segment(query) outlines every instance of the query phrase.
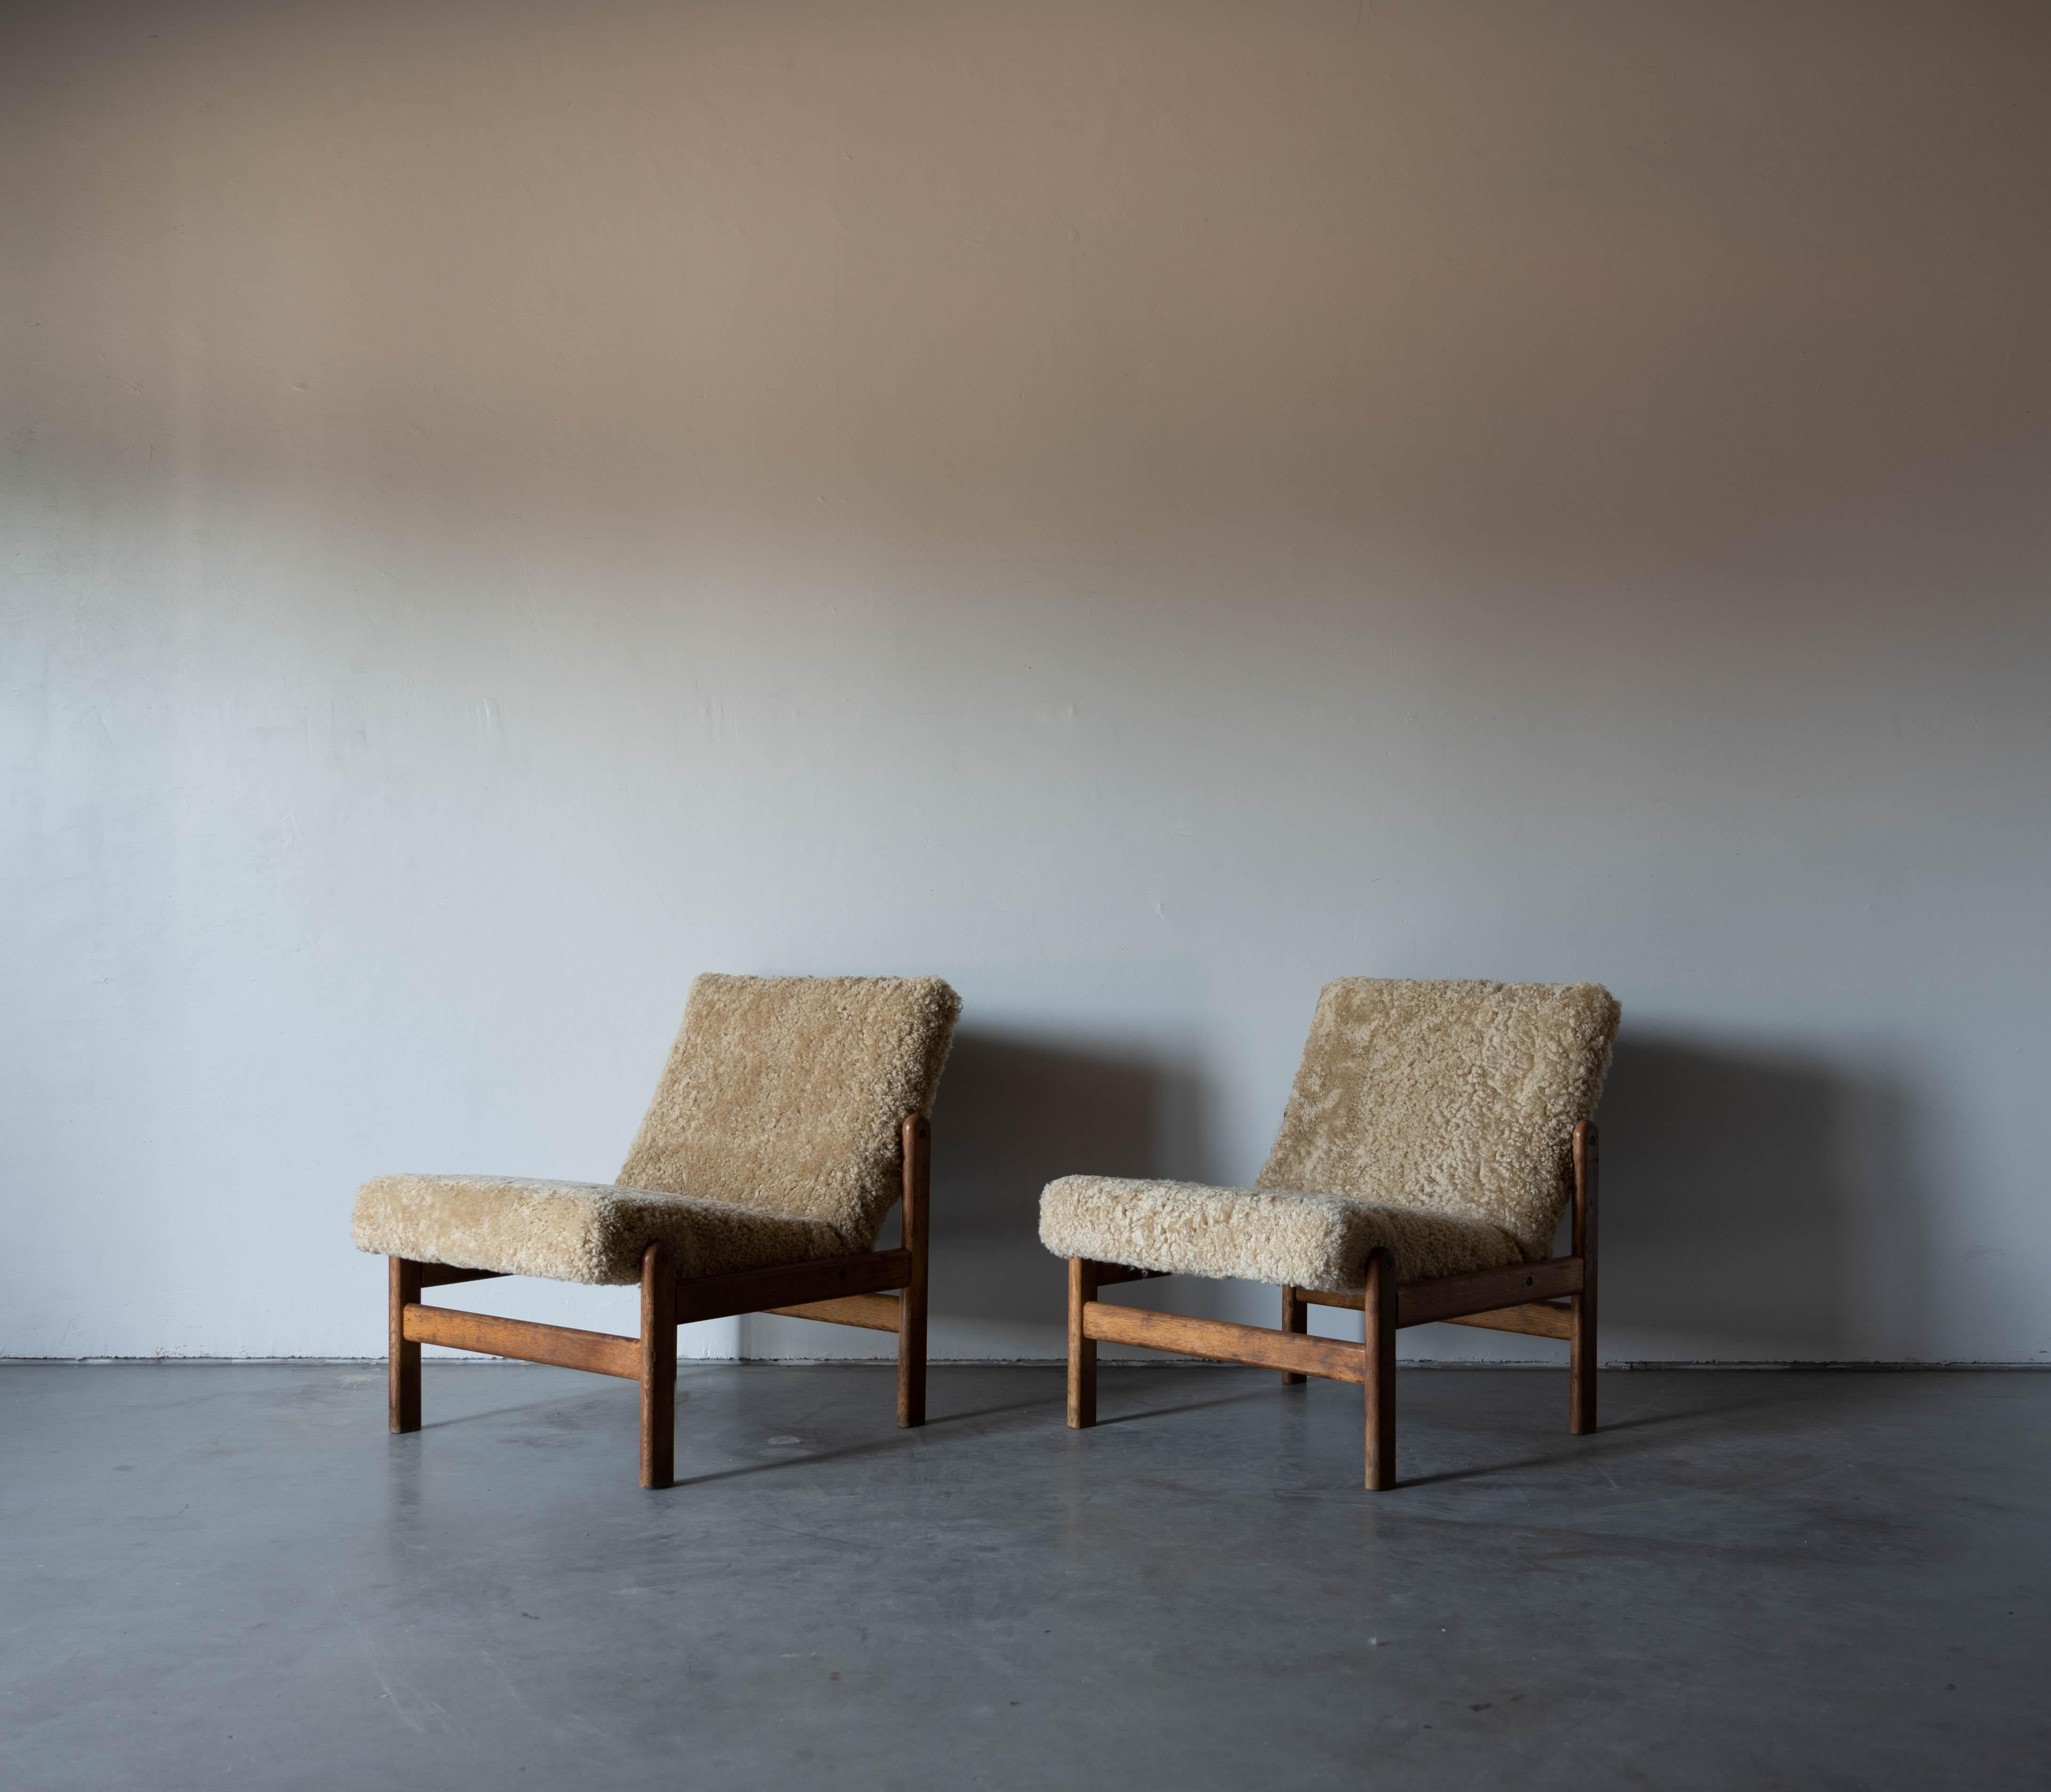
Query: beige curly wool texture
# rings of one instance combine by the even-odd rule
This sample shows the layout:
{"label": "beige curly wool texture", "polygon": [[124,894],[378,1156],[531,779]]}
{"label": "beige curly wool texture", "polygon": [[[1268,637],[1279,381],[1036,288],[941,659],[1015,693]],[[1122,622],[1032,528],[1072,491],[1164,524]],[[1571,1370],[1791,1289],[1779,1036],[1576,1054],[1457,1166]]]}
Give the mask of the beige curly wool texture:
{"label": "beige curly wool texture", "polygon": [[366,1182],[357,1199],[351,1231],[359,1249],[460,1266],[599,1284],[635,1282],[647,1244],[666,1242],[685,1274],[713,1274],[868,1250],[899,1192],[900,1127],[907,1113],[929,1113],[961,1004],[940,978],[756,978],[708,974],[694,981],[680,1033],[616,1185],[469,1176],[386,1176]]}
{"label": "beige curly wool texture", "polygon": [[1362,1285],[1368,1253],[1378,1246],[1391,1250],[1399,1280],[1422,1280],[1545,1256],[1571,1192],[1572,1130],[1595,1111],[1621,1013],[1601,986],[1342,979],[1322,990],[1277,1140],[1252,1191],[1079,1176],[1052,1183],[1042,1195],[1041,1239],[1053,1252],[1151,1269],[1338,1291]]}
{"label": "beige curly wool texture", "polygon": [[680,1274],[719,1274],[845,1254],[848,1250],[837,1231],[826,1223],[713,1200],[619,1186],[479,1176],[387,1175],[366,1181],[357,1195],[352,1231],[359,1249],[462,1267],[596,1284],[627,1284],[639,1281],[643,1254],[654,1242],[668,1243]]}
{"label": "beige curly wool texture", "polygon": [[1077,1176],[1049,1184],[1042,1196],[1041,1238],[1054,1253],[1173,1272],[1335,1291],[1363,1285],[1367,1256],[1377,1246],[1390,1249],[1400,1280],[1422,1279],[1515,1261],[1500,1230],[1484,1223],[1324,1194]]}

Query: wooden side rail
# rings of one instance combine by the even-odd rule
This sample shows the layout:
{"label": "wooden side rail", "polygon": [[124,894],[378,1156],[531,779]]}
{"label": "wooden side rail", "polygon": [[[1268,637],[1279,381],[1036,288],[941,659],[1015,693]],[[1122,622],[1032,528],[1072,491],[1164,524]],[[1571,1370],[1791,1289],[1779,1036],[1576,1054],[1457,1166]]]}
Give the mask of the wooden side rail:
{"label": "wooden side rail", "polygon": [[[1584,1269],[1580,1258],[1569,1257],[1404,1285],[1398,1288],[1398,1328],[1428,1323],[1458,1321],[1471,1316],[1579,1293],[1584,1285]],[[1360,1310],[1365,1297],[1358,1291],[1330,1292],[1299,1289],[1292,1291],[1301,1303]]]}
{"label": "wooden side rail", "polygon": [[1082,1334],[1089,1340],[1121,1343],[1358,1383],[1366,1379],[1365,1360],[1360,1344],[1119,1305],[1091,1300],[1081,1308]]}
{"label": "wooden side rail", "polygon": [[894,1293],[867,1293],[762,1309],[768,1313],[896,1333],[901,1328],[902,1300]]}
{"label": "wooden side rail", "polygon": [[423,1288],[457,1284],[486,1279],[502,1279],[506,1273],[473,1269],[465,1269],[437,1263],[423,1262],[419,1265],[419,1285]]}
{"label": "wooden side rail", "polygon": [[906,1287],[912,1281],[912,1252],[899,1249],[717,1276],[681,1278],[676,1288],[676,1318],[678,1324],[751,1313]]}
{"label": "wooden side rail", "polygon": [[1572,1307],[1568,1301],[1529,1303],[1484,1313],[1448,1317],[1444,1323],[1546,1337],[1569,1341],[1573,1338]]}
{"label": "wooden side rail", "polygon": [[[1080,1305],[1082,1337],[1092,1341],[1112,1341],[1356,1383],[1367,1379],[1360,1344],[1320,1337],[1293,1328],[1276,1330],[1111,1305],[1096,1300],[1093,1288]],[[1406,1285],[1397,1289],[1396,1328],[1442,1321],[1566,1339],[1572,1337],[1572,1306],[1553,1297],[1580,1292],[1583,1266],[1570,1258]],[[1360,1310],[1365,1293],[1292,1289],[1299,1321],[1303,1306],[1315,1305]],[[1112,1279],[1103,1273],[1109,1266],[1094,1266],[1097,1287]],[[1116,1279],[1137,1279],[1160,1272],[1129,1271]]]}
{"label": "wooden side rail", "polygon": [[1471,1274],[1416,1283],[1398,1289],[1397,1325],[1399,1328],[1577,1293],[1583,1285],[1583,1265],[1578,1258],[1562,1258]]}
{"label": "wooden side rail", "polygon": [[403,1308],[404,1337],[409,1342],[439,1344],[524,1360],[584,1370],[637,1381],[643,1378],[640,1340],[412,1303]]}
{"label": "wooden side rail", "polygon": [[[902,1287],[909,1281],[912,1253],[901,1249],[761,1270],[676,1281],[675,1324],[764,1311],[894,1332],[900,1328],[900,1301],[872,1291]],[[404,1307],[409,1328],[416,1324],[415,1315],[430,1315],[405,1332],[408,1340],[436,1343],[534,1361],[581,1366],[577,1362],[511,1348],[508,1341],[524,1332],[569,1338],[612,1338],[612,1334],[587,1332],[412,1303]],[[501,1273],[457,1270],[424,1264],[419,1266],[418,1285],[422,1288],[495,1277]],[[498,1341],[471,1343],[454,1334],[475,1321],[475,1336]]]}

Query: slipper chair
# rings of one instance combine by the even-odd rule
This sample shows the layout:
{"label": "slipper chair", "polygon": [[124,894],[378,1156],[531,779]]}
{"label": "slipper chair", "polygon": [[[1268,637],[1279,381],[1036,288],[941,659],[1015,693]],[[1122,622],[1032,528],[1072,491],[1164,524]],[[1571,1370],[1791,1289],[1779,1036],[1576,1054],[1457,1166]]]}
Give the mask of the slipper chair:
{"label": "slipper chair", "polygon": [[[1282,1370],[1286,1384],[1313,1375],[1365,1385],[1365,1487],[1378,1492],[1395,1485],[1395,1331],[1441,1321],[1569,1340],[1571,1431],[1596,1430],[1597,1134],[1592,1121],[1621,1011],[1600,986],[1340,979],[1323,988],[1275,1146],[1252,1190],[1076,1175],[1049,1184],[1041,1198],[1041,1239],[1068,1262],[1068,1425],[1082,1429],[1096,1422],[1096,1346],[1108,1340]],[[1143,1310],[1100,1301],[1099,1290],[1119,1282],[1175,1274],[1279,1284],[1283,1323],[1279,1331]],[[1307,1335],[1307,1307],[1316,1305],[1363,1310],[1363,1345]],[[1549,1254],[1569,1199],[1574,1207],[1572,1253]]]}
{"label": "slipper chair", "polygon": [[[961,1004],[939,978],[759,978],[706,974],[693,982],[679,1036],[616,1184],[600,1185],[482,1176],[385,1175],[364,1184],[354,1207],[353,1242],[389,1259],[389,1426],[399,1434],[421,1426],[420,1345],[429,1343],[612,1375],[641,1385],[640,1485],[672,1485],[678,1325],[761,1310],[897,1333],[898,1340],[897,1423],[924,1422],[930,1109]],[[639,1337],[592,1332],[428,1305],[427,1288],[507,1275],[641,1287]],[[885,1215],[902,1201],[900,1246],[873,1248]]]}

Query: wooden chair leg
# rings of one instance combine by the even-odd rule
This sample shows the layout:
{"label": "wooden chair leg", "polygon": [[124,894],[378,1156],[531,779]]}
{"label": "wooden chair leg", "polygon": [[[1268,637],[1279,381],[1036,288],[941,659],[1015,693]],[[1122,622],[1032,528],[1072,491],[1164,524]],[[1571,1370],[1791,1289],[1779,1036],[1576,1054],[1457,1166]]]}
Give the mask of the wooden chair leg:
{"label": "wooden chair leg", "polygon": [[1363,1313],[1365,1361],[1365,1487],[1370,1491],[1386,1490],[1396,1485],[1395,1352],[1397,1292],[1392,1257],[1385,1249],[1372,1251],[1368,1262]]}
{"label": "wooden chair leg", "polygon": [[903,1125],[904,1177],[902,1199],[902,1242],[912,1256],[909,1281],[900,1292],[897,1422],[901,1428],[922,1426],[925,1421],[928,1313],[928,1211],[930,1188],[930,1123],[922,1117],[908,1117]]}
{"label": "wooden chair leg", "polygon": [[[1285,1285],[1283,1289],[1281,1330],[1286,1334],[1305,1334],[1307,1328],[1307,1304],[1302,1301],[1296,1288],[1291,1285]],[[1284,1386],[1303,1384],[1307,1379],[1307,1375],[1283,1370],[1280,1378]]]}
{"label": "wooden chair leg", "polygon": [[389,1430],[395,1434],[416,1432],[422,1424],[421,1383],[421,1345],[403,1336],[404,1307],[419,1301],[422,1293],[420,1263],[394,1255],[388,1258],[389,1297],[388,1394]]}
{"label": "wooden chair leg", "polygon": [[675,1274],[668,1246],[659,1242],[650,1245],[644,1254],[641,1285],[640,1386],[640,1485],[646,1489],[667,1489],[674,1485],[675,1391],[678,1346]]}
{"label": "wooden chair leg", "polygon": [[1570,1433],[1579,1435],[1592,1434],[1597,1430],[1597,1254],[1596,1201],[1599,1176],[1599,1136],[1593,1123],[1581,1122],[1574,1137],[1575,1199],[1573,1223],[1573,1251],[1582,1262],[1582,1289],[1571,1297]]}
{"label": "wooden chair leg", "polygon": [[1067,1423],[1070,1428],[1090,1428],[1096,1423],[1096,1341],[1084,1335],[1084,1306],[1097,1297],[1096,1264],[1085,1258],[1068,1259]]}

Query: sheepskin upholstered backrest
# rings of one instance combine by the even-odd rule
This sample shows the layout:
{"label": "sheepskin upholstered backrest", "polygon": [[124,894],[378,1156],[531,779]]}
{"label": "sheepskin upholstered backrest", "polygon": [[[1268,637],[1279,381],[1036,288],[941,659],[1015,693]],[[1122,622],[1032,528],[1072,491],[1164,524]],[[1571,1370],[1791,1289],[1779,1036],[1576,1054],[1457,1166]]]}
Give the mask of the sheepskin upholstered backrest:
{"label": "sheepskin upholstered backrest", "polygon": [[1486,1220],[1504,1229],[1530,1259],[1546,1256],[1572,1190],[1572,1129],[1596,1109],[1621,1014],[1619,1003],[1600,985],[1352,979],[1337,980],[1323,988],[1279,1134],[1256,1186],[1346,1196]]}
{"label": "sheepskin upholstered backrest", "polygon": [[693,981],[681,1031],[618,1181],[631,1187],[701,1196],[825,1220],[843,1234],[850,1251],[869,1250],[900,1190],[900,1123],[909,1113],[929,1113],[961,1004],[956,993],[940,978],[759,978],[707,973]]}

